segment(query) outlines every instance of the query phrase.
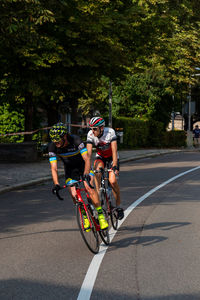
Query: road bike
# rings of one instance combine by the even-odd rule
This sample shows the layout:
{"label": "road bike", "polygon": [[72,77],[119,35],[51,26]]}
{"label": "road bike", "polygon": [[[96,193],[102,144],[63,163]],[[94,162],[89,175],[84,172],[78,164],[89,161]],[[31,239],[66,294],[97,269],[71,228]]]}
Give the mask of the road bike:
{"label": "road bike", "polygon": [[[95,254],[99,252],[99,247],[100,245],[98,232],[103,242],[107,245],[109,245],[110,240],[108,228],[103,230],[101,230],[98,219],[98,214],[96,210],[93,206],[92,202],[89,195],[87,191],[83,185],[83,179],[79,179],[81,180],[75,181],[70,185],[66,186],[65,184],[62,188],[63,189],[69,186],[71,187],[75,185],[77,196],[75,204],[76,208],[76,217],[79,229],[82,237],[85,243],[91,252]],[[90,224],[89,228],[84,229],[84,219],[86,216],[89,221],[89,225]],[[64,199],[60,196],[59,191],[56,191],[56,195],[60,201]],[[103,209],[103,212],[106,218],[106,213]]]}
{"label": "road bike", "polygon": [[95,170],[94,172],[97,173],[101,173],[101,182],[100,189],[99,194],[100,192],[100,198],[101,204],[103,208],[106,212],[106,215],[110,217],[111,222],[113,229],[117,230],[118,226],[118,216],[115,205],[114,206],[115,200],[113,193],[112,188],[109,181],[109,172],[114,171],[111,169],[109,169],[107,163],[106,164],[105,168],[100,167],[99,170]]}

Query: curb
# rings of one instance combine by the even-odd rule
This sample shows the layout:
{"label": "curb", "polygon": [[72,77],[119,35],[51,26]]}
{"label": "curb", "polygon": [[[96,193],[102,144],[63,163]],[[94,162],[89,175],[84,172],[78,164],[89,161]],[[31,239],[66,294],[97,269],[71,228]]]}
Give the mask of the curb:
{"label": "curb", "polygon": [[[47,176],[35,179],[33,179],[24,183],[14,184],[16,185],[5,187],[6,188],[1,188],[0,190],[0,194],[11,191],[21,188],[33,185],[35,184],[36,185],[47,181],[52,180],[52,176],[50,175]],[[58,172],[60,173],[59,176],[60,177],[64,176],[64,171],[62,172]]]}
{"label": "curb", "polygon": [[[52,176],[50,175],[46,176],[41,178],[33,179],[24,183],[21,183],[6,187],[0,189],[0,194],[14,190],[25,187],[30,186],[35,184],[39,184],[47,181],[52,180]],[[133,157],[122,159],[120,160],[120,164],[128,162],[133,161],[139,160],[145,158],[149,158],[158,156],[166,154],[170,154],[180,152],[185,152],[189,151],[185,149],[183,150],[175,150],[163,152],[163,151],[155,153],[143,154],[135,156],[137,157]],[[59,177],[65,176],[64,175],[64,171],[60,171],[59,173]]]}
{"label": "curb", "polygon": [[155,153],[143,154],[139,155],[136,157],[129,158],[123,159],[121,160],[120,158],[120,164],[123,163],[131,161],[139,160],[144,158],[148,158],[155,157],[162,155],[175,153],[179,152],[183,152],[186,150],[174,150],[170,151],[162,152]]}

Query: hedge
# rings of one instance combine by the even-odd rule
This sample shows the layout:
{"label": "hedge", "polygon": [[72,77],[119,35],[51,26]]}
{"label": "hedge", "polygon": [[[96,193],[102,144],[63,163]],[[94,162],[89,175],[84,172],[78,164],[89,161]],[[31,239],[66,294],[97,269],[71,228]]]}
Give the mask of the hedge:
{"label": "hedge", "polygon": [[123,131],[123,144],[118,143],[119,148],[128,149],[151,147],[186,147],[186,136],[184,131],[171,131],[167,132],[164,127],[163,123],[153,120],[144,121],[142,120],[135,120],[131,118],[121,117],[113,119],[113,127],[116,131]]}

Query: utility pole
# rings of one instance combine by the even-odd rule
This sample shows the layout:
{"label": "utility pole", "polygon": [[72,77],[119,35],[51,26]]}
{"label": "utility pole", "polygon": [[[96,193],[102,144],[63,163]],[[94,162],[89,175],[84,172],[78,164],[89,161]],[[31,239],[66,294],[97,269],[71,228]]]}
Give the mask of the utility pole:
{"label": "utility pole", "polygon": [[187,147],[189,148],[193,148],[193,135],[191,131],[191,85],[189,82],[189,86],[188,101],[188,121],[187,136]]}
{"label": "utility pole", "polygon": [[189,82],[189,86],[188,101],[188,131],[191,131],[191,85]]}
{"label": "utility pole", "polygon": [[174,95],[172,95],[173,102],[173,106],[172,117],[172,130],[174,130],[174,121],[175,117],[174,106]]}
{"label": "utility pole", "polygon": [[109,85],[109,127],[112,127],[112,83],[110,80]]}

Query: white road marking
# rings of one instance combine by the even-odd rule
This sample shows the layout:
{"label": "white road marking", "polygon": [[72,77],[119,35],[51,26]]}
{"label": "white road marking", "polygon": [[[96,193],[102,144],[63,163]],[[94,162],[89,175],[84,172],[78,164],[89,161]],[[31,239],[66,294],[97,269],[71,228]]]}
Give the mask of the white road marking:
{"label": "white road marking", "polygon": [[[106,246],[102,243],[100,247],[99,253],[94,256],[91,262],[80,290],[77,300],[89,300],[93,289],[94,285],[98,272],[99,269],[104,256],[108,248],[108,246]],[[134,202],[125,210],[124,214],[124,218],[118,222],[118,228],[121,228],[120,227],[125,220],[132,211],[134,209],[143,201],[155,192],[173,181],[183,176],[200,168],[200,166],[191,169],[185,172],[179,174],[173,177],[154,188],[152,189]],[[111,242],[115,235],[117,231],[116,231],[111,228],[109,232],[110,234],[110,242]]]}

